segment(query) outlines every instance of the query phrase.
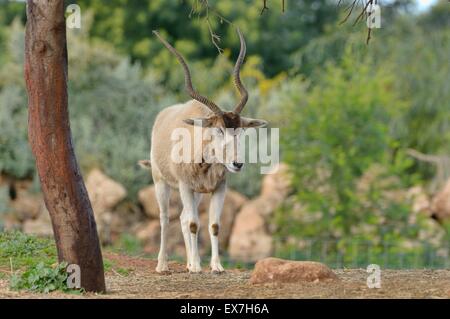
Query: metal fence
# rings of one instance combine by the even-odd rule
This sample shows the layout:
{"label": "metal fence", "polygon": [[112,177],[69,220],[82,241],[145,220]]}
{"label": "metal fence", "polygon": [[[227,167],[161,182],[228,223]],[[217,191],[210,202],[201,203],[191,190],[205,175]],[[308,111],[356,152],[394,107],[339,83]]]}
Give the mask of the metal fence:
{"label": "metal fence", "polygon": [[[396,243],[386,242],[376,243],[365,240],[356,240],[346,241],[331,239],[313,239],[285,240],[277,239],[275,242],[273,256],[285,259],[294,260],[302,260],[322,262],[332,268],[336,269],[353,268],[365,268],[371,264],[376,264],[385,269],[450,269],[450,244],[443,246],[434,246],[428,243]],[[225,254],[222,259],[228,267],[247,268],[253,267],[254,263],[234,260],[229,256]]]}

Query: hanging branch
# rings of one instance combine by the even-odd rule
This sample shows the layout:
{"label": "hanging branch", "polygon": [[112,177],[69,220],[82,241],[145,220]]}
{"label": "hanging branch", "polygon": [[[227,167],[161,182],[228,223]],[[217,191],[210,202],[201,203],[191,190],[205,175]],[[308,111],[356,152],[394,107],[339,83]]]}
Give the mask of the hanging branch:
{"label": "hanging branch", "polygon": [[234,25],[231,21],[222,16],[219,12],[210,5],[209,0],[195,0],[192,6],[189,16],[190,18],[193,14],[197,14],[199,20],[202,16],[205,21],[209,31],[211,39],[211,41],[221,55],[224,52],[220,45],[221,38],[214,30],[212,26],[211,15],[218,19],[221,23],[225,22],[230,25]]}
{"label": "hanging branch", "polygon": [[[353,24],[353,26],[362,21],[365,16],[366,21],[370,18],[373,12],[368,12],[367,9],[371,6],[378,3],[378,0],[351,0],[350,4],[345,10],[347,13],[343,20],[339,23],[342,24],[346,23],[354,11],[358,6],[361,6],[361,11],[356,18]],[[268,4],[268,0],[262,0],[262,8],[259,15],[262,15],[269,10]],[[368,44],[371,38],[371,32],[372,30],[369,26],[368,29],[366,43]],[[286,6],[285,0],[281,0],[282,10],[283,14],[285,11],[285,4]],[[337,6],[340,6],[342,4],[342,0],[338,0]]]}
{"label": "hanging branch", "polygon": [[[263,0],[263,5],[261,10],[260,15],[263,15],[265,11],[268,11],[269,9],[269,7],[267,5],[268,0]],[[282,13],[285,13],[286,4],[285,0],[281,0],[281,9]]]}
{"label": "hanging branch", "polygon": [[267,0],[263,0],[263,7],[261,11],[260,15],[263,15],[265,11],[269,10],[269,9],[267,5]]}
{"label": "hanging branch", "polygon": [[[348,12],[347,13],[343,20],[339,24],[343,24],[347,22],[349,18],[352,14],[357,6],[361,6],[361,11],[356,18],[353,24],[354,27],[357,23],[362,22],[364,17],[366,18],[366,22],[371,16],[372,12],[368,12],[367,9],[371,6],[378,3],[378,1],[376,0],[353,0],[350,4],[344,11]],[[369,44],[371,37],[372,28],[368,27],[367,29],[367,33],[366,44]],[[342,0],[339,0],[337,6],[341,6]]]}

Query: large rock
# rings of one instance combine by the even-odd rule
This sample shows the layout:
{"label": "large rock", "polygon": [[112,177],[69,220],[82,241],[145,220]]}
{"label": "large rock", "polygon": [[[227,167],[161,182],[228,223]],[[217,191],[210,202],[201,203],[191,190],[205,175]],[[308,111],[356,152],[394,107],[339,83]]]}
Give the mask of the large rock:
{"label": "large rock", "polygon": [[268,199],[272,199],[272,202],[276,205],[283,201],[287,197],[291,191],[291,176],[288,169],[288,165],[281,163],[274,167],[272,171],[264,177],[262,182],[261,189],[261,197],[264,197]]}
{"label": "large rock", "polygon": [[262,186],[261,195],[253,200],[246,203],[236,217],[230,238],[229,251],[230,256],[234,259],[248,262],[252,262],[270,256],[273,250],[273,243],[270,226],[270,219],[274,212],[286,199],[291,191],[290,178],[288,171],[288,167],[284,164],[280,164],[274,168],[272,173],[265,176],[262,182]]}
{"label": "large rock", "polygon": [[[219,241],[220,249],[223,250],[228,247],[232,229],[237,215],[242,207],[248,200],[246,197],[239,193],[231,190],[228,190],[226,194],[223,208],[220,220],[221,220],[219,232]],[[201,244],[201,248],[204,250],[210,250],[210,238],[208,226],[209,226],[209,211],[210,195],[206,195],[199,208],[201,213],[200,216],[200,227],[199,240]]]}
{"label": "large rock", "polygon": [[[152,219],[159,219],[159,207],[156,198],[155,190],[155,186],[151,185],[139,191],[138,196],[139,201],[142,205],[147,216]],[[178,192],[174,190],[171,190],[170,198],[169,203],[169,219],[172,220],[178,218],[181,213],[182,209],[182,205],[180,197]]]}
{"label": "large rock", "polygon": [[[431,202],[430,198],[424,189],[420,186],[414,186],[405,191],[406,192],[406,196],[407,203],[411,204],[411,210],[409,215],[408,222],[411,225],[415,225],[420,217],[423,216],[431,217]],[[426,232],[429,227],[424,227],[423,223],[420,232],[424,231]],[[433,223],[427,223],[431,225]]]}
{"label": "large rock", "polygon": [[275,258],[267,258],[257,262],[250,278],[250,283],[255,284],[274,283],[290,283],[313,282],[336,280],[337,276],[325,265],[321,263],[308,261],[291,261]]}
{"label": "large rock", "polygon": [[141,208],[132,201],[125,200],[115,207],[112,213],[101,214],[104,215],[110,215],[109,225],[107,224],[108,228],[105,229],[105,233],[108,235],[109,243],[113,243],[123,237],[124,234],[128,233],[133,233],[133,229],[134,229],[144,221],[146,220],[146,216],[142,212]]}
{"label": "large rock", "polygon": [[126,197],[127,193],[125,189],[122,185],[108,177],[104,173],[97,169],[93,169],[88,175],[86,179],[86,186],[95,216],[97,227],[100,239],[104,244],[112,242],[111,234],[114,232],[113,221],[115,220],[113,210],[122,200]]}
{"label": "large rock", "polygon": [[436,219],[441,222],[450,219],[450,178],[444,186],[444,188],[433,197],[431,204],[431,208],[432,216]]}
{"label": "large rock", "polygon": [[234,259],[248,262],[252,262],[271,255],[273,248],[272,237],[268,232],[266,228],[266,222],[263,216],[260,212],[265,209],[265,202],[264,198],[259,198],[248,203],[243,207],[237,216],[233,228],[228,249],[230,256]]}
{"label": "large rock", "polygon": [[110,211],[121,201],[125,198],[127,193],[125,189],[122,185],[117,182],[113,180],[97,169],[93,169],[88,175],[86,181],[86,186],[91,203],[95,213],[101,213],[105,212]]}
{"label": "large rock", "polygon": [[[137,226],[135,230],[136,237],[141,240],[144,244],[144,251],[149,254],[156,254],[159,252],[160,242],[160,237],[161,233],[160,224],[158,220],[151,220],[151,221],[143,223]],[[169,255],[184,256],[185,252],[185,248],[180,223],[179,221],[174,221],[169,223],[168,237],[167,248]]]}
{"label": "large rock", "polygon": [[424,190],[422,186],[416,186],[409,188],[406,193],[406,196],[408,200],[411,204],[412,213],[415,214],[421,213],[426,215],[430,215],[430,210],[431,202],[429,197],[425,190]]}
{"label": "large rock", "polygon": [[158,244],[160,233],[160,222],[156,220],[152,220],[152,221],[142,223],[136,226],[134,232],[136,236],[136,238],[144,242],[144,241],[150,243],[154,243]]}
{"label": "large rock", "polygon": [[12,231],[21,230],[22,228],[22,223],[12,214],[5,214],[5,215],[1,217],[3,226],[5,231]]}
{"label": "large rock", "polygon": [[43,201],[42,195],[34,194],[30,194],[27,190],[19,189],[16,191],[15,198],[10,202],[10,206],[18,220],[22,222],[29,219],[36,219],[39,215],[41,211],[41,204]]}
{"label": "large rock", "polygon": [[46,208],[44,203],[42,202],[40,206],[40,210],[39,217],[33,220],[26,220],[23,224],[22,229],[24,233],[29,234],[33,234],[33,235],[49,237],[53,236],[53,231],[49,213]]}

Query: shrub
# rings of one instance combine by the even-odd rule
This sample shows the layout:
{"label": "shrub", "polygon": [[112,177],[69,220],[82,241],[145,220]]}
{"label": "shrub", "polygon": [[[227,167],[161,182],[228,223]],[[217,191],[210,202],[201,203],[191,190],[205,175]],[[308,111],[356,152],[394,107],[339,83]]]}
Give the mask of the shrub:
{"label": "shrub", "polygon": [[[311,222],[302,221],[291,214],[280,211],[276,218],[280,228],[279,236],[286,236],[349,239],[357,237],[374,241],[411,239],[417,237],[417,225],[408,224],[410,210],[408,202],[389,195],[408,186],[417,181],[416,176],[407,172],[413,162],[404,155],[402,147],[394,133],[401,113],[405,108],[405,103],[401,100],[393,89],[393,75],[383,69],[374,69],[367,60],[354,61],[351,49],[347,48],[342,61],[336,65],[328,65],[316,84],[305,94],[292,93],[293,98],[281,101],[287,108],[286,118],[291,119],[281,134],[284,159],[290,166],[293,176],[297,202],[301,204],[305,214],[311,216]],[[375,167],[380,167],[374,177],[368,180],[366,187],[361,186],[363,177]],[[320,214],[320,218],[313,217]]]}
{"label": "shrub", "polygon": [[28,269],[24,272],[20,274],[13,274],[10,281],[10,288],[13,290],[26,290],[30,292],[47,293],[55,291],[70,292],[82,292],[82,290],[70,289],[67,284],[68,273],[66,271],[67,263],[62,263],[51,266],[46,266],[42,261],[35,266]]}

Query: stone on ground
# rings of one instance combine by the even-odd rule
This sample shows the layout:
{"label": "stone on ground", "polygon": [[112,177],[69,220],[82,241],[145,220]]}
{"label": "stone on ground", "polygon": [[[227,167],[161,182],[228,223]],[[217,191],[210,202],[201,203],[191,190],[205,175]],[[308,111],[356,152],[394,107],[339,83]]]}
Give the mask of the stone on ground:
{"label": "stone on ground", "polygon": [[432,213],[435,218],[440,221],[444,221],[450,219],[450,178],[446,183],[441,191],[437,193],[433,199],[432,198],[431,209]]}
{"label": "stone on ground", "polygon": [[290,283],[313,282],[332,280],[336,280],[337,277],[332,270],[322,263],[307,261],[292,261],[275,258],[266,258],[257,262],[250,278],[250,283],[254,284],[273,283]]}

